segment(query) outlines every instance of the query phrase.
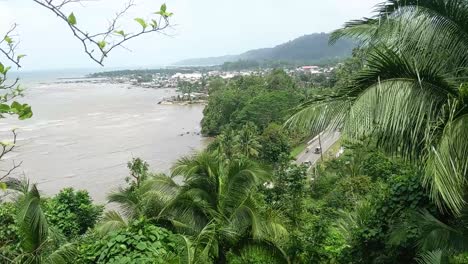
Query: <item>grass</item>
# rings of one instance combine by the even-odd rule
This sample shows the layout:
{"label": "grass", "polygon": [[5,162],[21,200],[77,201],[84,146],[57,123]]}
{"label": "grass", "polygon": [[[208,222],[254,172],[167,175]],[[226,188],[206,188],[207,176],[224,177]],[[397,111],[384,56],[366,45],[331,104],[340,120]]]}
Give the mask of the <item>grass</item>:
{"label": "grass", "polygon": [[297,158],[298,155],[304,151],[307,145],[307,144],[308,143],[304,142],[298,145],[292,150],[290,155],[291,155],[292,158]]}

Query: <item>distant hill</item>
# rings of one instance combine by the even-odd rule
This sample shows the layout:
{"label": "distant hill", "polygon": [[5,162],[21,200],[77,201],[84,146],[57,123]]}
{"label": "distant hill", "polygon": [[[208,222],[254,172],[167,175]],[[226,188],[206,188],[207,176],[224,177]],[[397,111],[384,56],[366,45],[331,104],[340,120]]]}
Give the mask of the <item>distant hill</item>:
{"label": "distant hill", "polygon": [[272,48],[267,48],[251,50],[238,55],[229,55],[217,57],[201,58],[189,59],[177,62],[175,65],[194,66],[205,66],[220,65],[226,62],[231,62],[239,60],[270,61],[279,61],[303,63],[321,62],[328,60],[332,60],[345,57],[350,55],[355,45],[351,40],[341,40],[332,46],[328,45],[329,34],[325,33],[313,33],[315,34],[306,35],[285,43],[279,45]]}

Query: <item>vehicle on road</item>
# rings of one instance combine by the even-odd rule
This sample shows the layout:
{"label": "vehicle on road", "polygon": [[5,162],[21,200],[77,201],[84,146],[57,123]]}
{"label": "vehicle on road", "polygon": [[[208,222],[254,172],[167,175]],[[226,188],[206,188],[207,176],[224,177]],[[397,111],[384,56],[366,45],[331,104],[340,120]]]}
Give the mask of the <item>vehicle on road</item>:
{"label": "vehicle on road", "polygon": [[315,148],[315,149],[314,153],[317,154],[321,154],[322,152],[321,148],[319,147]]}

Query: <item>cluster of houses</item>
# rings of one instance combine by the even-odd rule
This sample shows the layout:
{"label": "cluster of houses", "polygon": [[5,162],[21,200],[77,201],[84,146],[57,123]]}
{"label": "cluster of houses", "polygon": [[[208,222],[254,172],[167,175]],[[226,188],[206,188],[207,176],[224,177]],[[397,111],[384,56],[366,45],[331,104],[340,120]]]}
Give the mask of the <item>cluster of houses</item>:
{"label": "cluster of houses", "polygon": [[[256,70],[224,71],[218,70],[214,70],[206,72],[196,72],[188,73],[176,72],[172,74],[162,73],[156,73],[140,75],[121,76],[112,78],[112,81],[120,83],[130,83],[141,87],[150,88],[177,88],[180,81],[194,83],[198,82],[204,78],[215,77],[219,77],[225,79],[230,79],[239,76],[260,75],[264,75],[271,71],[271,69],[258,69]],[[330,73],[335,68],[331,67],[309,66],[302,66],[297,68],[286,70],[287,73],[292,75],[298,73],[305,73],[314,75],[317,74]]]}
{"label": "cluster of houses", "polygon": [[302,66],[297,68],[296,67],[295,71],[298,72],[306,73],[315,75],[318,74],[330,73],[331,72],[336,68],[332,67],[328,67],[312,66]]}

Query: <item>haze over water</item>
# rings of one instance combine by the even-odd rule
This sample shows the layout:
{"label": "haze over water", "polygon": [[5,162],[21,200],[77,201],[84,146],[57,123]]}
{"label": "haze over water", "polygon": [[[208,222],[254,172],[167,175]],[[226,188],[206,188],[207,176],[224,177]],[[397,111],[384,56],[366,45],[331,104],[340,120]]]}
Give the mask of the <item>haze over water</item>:
{"label": "haze over water", "polygon": [[2,141],[11,140],[9,132],[12,128],[17,128],[18,134],[17,148],[0,165],[2,170],[8,170],[13,162],[23,162],[22,166],[17,170],[15,176],[20,178],[23,173],[33,183],[38,183],[41,191],[48,195],[54,194],[64,187],[71,187],[88,190],[93,198],[99,202],[104,202],[107,193],[124,183],[124,178],[128,175],[127,162],[134,157],[140,157],[148,162],[152,171],[167,172],[173,163],[180,157],[205,147],[206,140],[199,135],[203,106],[157,105],[158,101],[175,93],[174,89],[145,89],[124,84],[94,83],[57,83],[35,84],[30,86],[25,97],[17,100],[32,105],[34,116],[29,120],[22,121],[10,119],[0,119],[0,135]]}

